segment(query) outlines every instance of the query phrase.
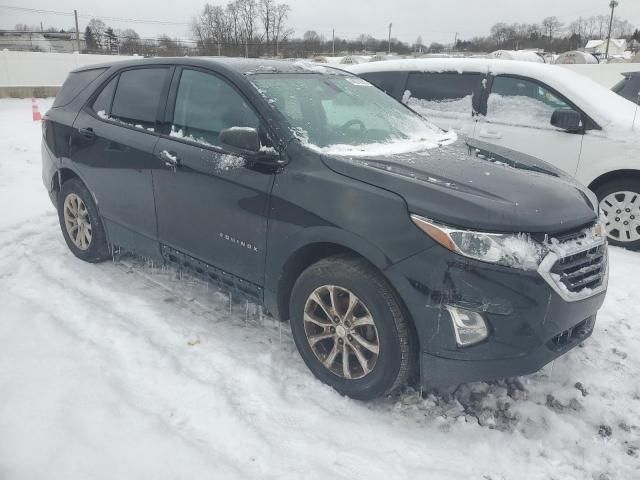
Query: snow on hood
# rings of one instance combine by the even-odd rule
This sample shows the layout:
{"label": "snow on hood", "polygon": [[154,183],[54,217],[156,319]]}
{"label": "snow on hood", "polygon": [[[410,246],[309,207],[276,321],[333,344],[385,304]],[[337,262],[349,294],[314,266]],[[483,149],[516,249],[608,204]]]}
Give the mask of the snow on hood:
{"label": "snow on hood", "polygon": [[[435,58],[433,59],[417,59],[395,60],[359,65],[346,66],[345,69],[356,74],[389,71],[468,72],[490,73],[494,75],[507,74],[524,76],[538,80],[558,91],[583,110],[604,129],[617,136],[626,131],[631,131],[636,109],[635,105],[582,74],[576,73],[561,66],[509,60],[470,58]],[[640,132],[640,114],[635,122],[635,132]]]}
{"label": "snow on hood", "polygon": [[448,145],[455,143],[458,139],[457,134],[452,131],[439,134],[434,133],[433,136],[425,137],[418,137],[382,143],[375,143],[355,145],[345,144],[335,144],[324,147],[317,146],[298,136],[304,146],[312,150],[325,155],[356,157],[371,157],[393,155],[398,155],[416,152],[421,152]]}

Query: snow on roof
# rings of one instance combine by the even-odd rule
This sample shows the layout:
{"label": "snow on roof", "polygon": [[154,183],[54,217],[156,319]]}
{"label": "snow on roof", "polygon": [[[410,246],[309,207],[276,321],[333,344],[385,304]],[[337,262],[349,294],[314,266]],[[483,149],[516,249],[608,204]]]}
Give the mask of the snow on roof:
{"label": "snow on roof", "polygon": [[[593,49],[598,47],[604,44],[606,44],[606,40],[589,40],[584,48],[589,49]],[[625,48],[626,46],[626,40],[624,39],[611,39],[611,44],[617,47],[618,48]]]}
{"label": "snow on roof", "polygon": [[560,66],[522,61],[478,58],[433,58],[429,59],[404,59],[345,66],[345,70],[358,74],[386,71],[449,72],[469,72],[490,73],[494,75],[517,75],[538,80],[561,93],[584,111],[602,127],[612,124],[630,128],[633,121],[635,107],[632,103],[585,76]]}
{"label": "snow on roof", "polygon": [[593,55],[589,53],[580,51],[570,51],[561,54],[554,59],[553,63],[558,64],[597,64],[598,62],[597,58]]}
{"label": "snow on roof", "polygon": [[491,53],[489,57],[496,58],[500,58],[506,60],[516,60],[533,62],[538,63],[544,63],[544,59],[534,51],[526,50],[498,50]]}

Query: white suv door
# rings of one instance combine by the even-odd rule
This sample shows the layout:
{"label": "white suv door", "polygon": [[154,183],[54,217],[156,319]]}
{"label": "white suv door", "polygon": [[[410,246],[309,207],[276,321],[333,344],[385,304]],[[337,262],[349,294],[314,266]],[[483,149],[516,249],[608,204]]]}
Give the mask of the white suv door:
{"label": "white suv door", "polygon": [[580,157],[583,134],[570,133],[559,129],[551,125],[551,118],[554,111],[560,109],[572,109],[568,102],[539,82],[514,76],[502,75],[493,78],[491,89],[487,102],[487,115],[480,118],[474,130],[474,136],[477,140],[507,148],[539,158],[575,176]]}

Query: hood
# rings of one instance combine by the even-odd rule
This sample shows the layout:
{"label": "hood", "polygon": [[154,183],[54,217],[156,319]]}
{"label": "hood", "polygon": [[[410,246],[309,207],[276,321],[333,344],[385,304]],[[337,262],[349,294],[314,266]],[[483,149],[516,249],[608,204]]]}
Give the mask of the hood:
{"label": "hood", "polygon": [[561,233],[596,221],[596,207],[589,192],[570,177],[548,164],[532,157],[481,142],[459,140],[451,145],[416,153],[365,158],[353,158],[334,156],[323,156],[324,163],[337,173],[386,189],[403,197],[407,204],[410,212],[456,227],[493,232]]}

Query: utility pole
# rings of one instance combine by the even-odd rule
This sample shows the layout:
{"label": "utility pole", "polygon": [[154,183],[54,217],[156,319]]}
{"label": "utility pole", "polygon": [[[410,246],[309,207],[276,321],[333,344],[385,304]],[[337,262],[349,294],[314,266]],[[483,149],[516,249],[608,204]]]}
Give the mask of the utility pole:
{"label": "utility pole", "polygon": [[456,32],[455,34],[454,41],[452,49],[453,52],[455,49],[457,44],[457,40],[459,33],[460,32]]}
{"label": "utility pole", "polygon": [[392,23],[389,23],[389,28],[388,45],[388,54],[392,53],[391,52],[391,35]]}
{"label": "utility pole", "polygon": [[332,29],[332,56],[335,57],[335,29]]}
{"label": "utility pole", "polygon": [[79,30],[78,19],[77,10],[74,10],[75,24],[76,33],[76,37],[78,53],[81,53],[80,35]]}
{"label": "utility pole", "polygon": [[609,50],[611,38],[612,28],[615,8],[620,4],[617,0],[612,0],[609,5],[611,9],[611,14],[609,27],[607,43],[605,55],[605,59],[608,59]]}

